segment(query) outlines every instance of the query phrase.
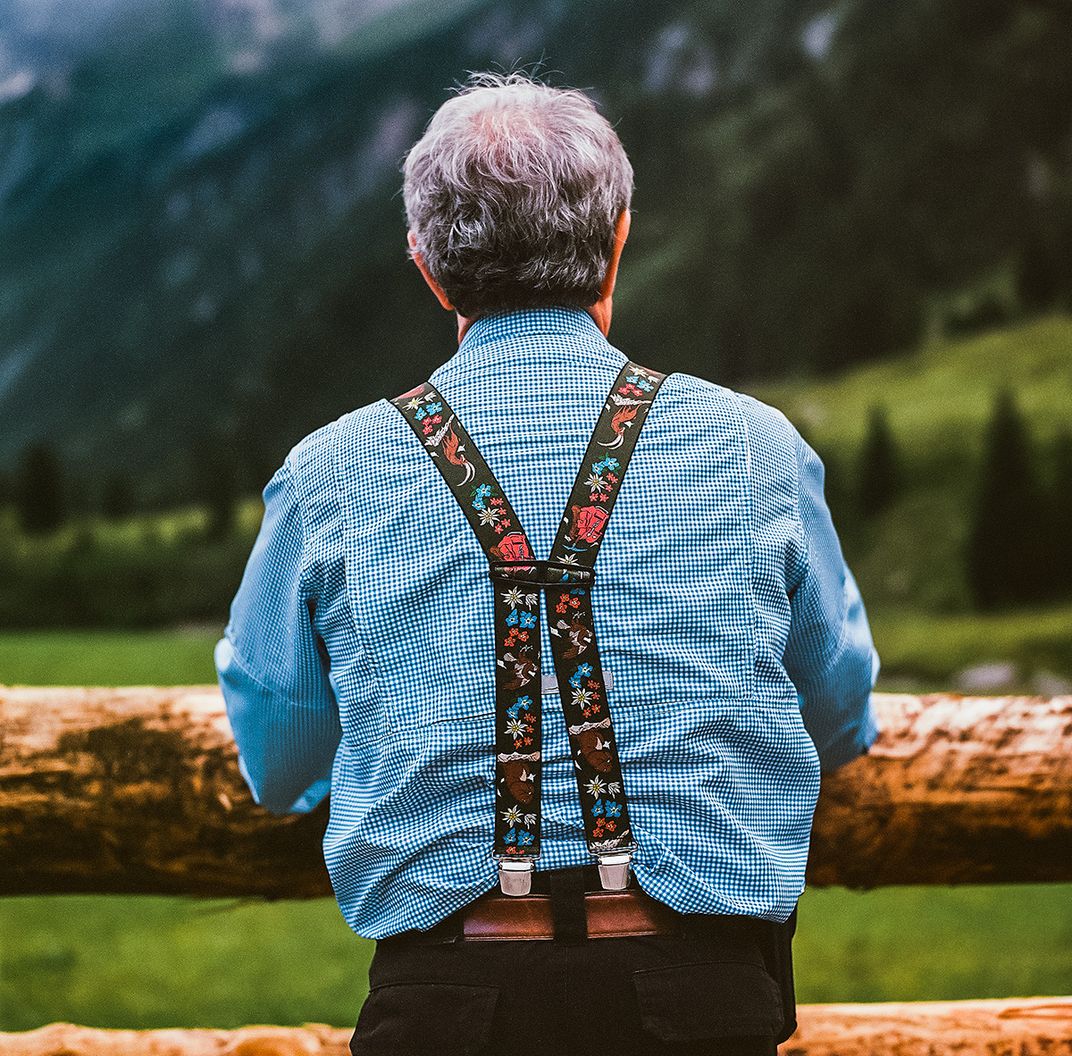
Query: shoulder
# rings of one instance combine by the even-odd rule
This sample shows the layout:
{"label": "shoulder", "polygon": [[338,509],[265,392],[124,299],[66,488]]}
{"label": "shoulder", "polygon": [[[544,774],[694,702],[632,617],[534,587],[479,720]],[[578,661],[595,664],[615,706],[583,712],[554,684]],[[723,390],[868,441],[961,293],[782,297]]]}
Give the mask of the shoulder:
{"label": "shoulder", "polygon": [[324,483],[333,476],[337,459],[343,450],[350,456],[370,448],[372,441],[394,425],[394,419],[402,420],[387,399],[380,399],[344,413],[335,419],[316,428],[293,445],[287,455],[285,461],[301,490]]}
{"label": "shoulder", "polygon": [[355,459],[359,462],[363,451],[371,461],[384,449],[381,442],[385,430],[391,427],[390,416],[399,417],[387,400],[381,399],[347,412],[337,418],[318,427],[293,444],[276,474],[287,476],[302,515],[306,536],[313,537],[333,533],[336,520],[340,515],[341,480],[344,474],[353,471]]}
{"label": "shoulder", "polygon": [[673,372],[662,385],[670,398],[667,402],[678,404],[678,409],[687,408],[726,423],[735,423],[744,435],[751,458],[793,471],[799,458],[799,446],[803,441],[798,431],[781,410],[751,395],[685,372]]}

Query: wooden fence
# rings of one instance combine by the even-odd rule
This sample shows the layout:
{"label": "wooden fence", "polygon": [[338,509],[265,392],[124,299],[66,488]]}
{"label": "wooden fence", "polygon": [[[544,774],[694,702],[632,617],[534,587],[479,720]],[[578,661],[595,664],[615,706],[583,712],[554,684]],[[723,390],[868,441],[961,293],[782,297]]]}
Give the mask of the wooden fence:
{"label": "wooden fence", "polygon": [[[217,686],[163,688],[0,687],[0,895],[65,892],[137,893],[304,898],[331,895],[320,846],[328,814],[324,806],[309,815],[272,816],[254,805],[237,768],[233,740]],[[1072,881],[1072,698],[874,695],[882,733],[867,755],[824,777],[813,829],[807,877],[809,886]],[[971,1053],[1072,1054],[1072,996],[960,1002],[801,1006],[799,1032],[782,1046],[784,1056]],[[317,1024],[304,1028],[247,1028],[243,1031],[93,1031],[66,1023],[0,1037],[0,1056],[77,1056],[94,1054],[330,1056],[345,1049],[349,1033]]]}

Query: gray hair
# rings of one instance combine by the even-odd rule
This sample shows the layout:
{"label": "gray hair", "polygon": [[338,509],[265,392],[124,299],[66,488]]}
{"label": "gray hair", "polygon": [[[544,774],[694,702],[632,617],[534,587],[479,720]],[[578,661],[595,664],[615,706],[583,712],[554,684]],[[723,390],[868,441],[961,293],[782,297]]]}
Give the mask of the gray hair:
{"label": "gray hair", "polygon": [[416,241],[409,254],[420,253],[428,269],[460,313],[469,318],[498,311],[547,306],[588,307],[597,301],[612,253],[616,220],[630,204],[634,172],[616,133],[587,95],[577,89],[552,87],[517,71],[508,74],[472,73],[469,84],[437,109],[422,137],[405,156],[403,195],[407,219]]}

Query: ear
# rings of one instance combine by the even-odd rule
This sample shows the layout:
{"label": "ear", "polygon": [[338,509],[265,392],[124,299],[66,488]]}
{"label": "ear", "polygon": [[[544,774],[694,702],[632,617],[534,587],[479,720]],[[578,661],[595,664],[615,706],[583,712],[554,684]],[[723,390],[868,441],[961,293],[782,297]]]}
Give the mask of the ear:
{"label": "ear", "polygon": [[614,292],[614,284],[618,277],[618,263],[622,258],[622,251],[625,247],[625,241],[629,236],[629,227],[633,218],[628,209],[623,209],[614,228],[614,247],[611,251],[609,260],[607,264],[607,273],[603,277],[603,284],[599,289],[600,300],[604,300]]}
{"label": "ear", "polygon": [[445,292],[432,276],[427,267],[422,256],[416,249],[417,241],[414,233],[411,229],[408,233],[408,243],[412,251],[412,258],[425,281],[443,308],[447,310],[453,310],[453,306]]}

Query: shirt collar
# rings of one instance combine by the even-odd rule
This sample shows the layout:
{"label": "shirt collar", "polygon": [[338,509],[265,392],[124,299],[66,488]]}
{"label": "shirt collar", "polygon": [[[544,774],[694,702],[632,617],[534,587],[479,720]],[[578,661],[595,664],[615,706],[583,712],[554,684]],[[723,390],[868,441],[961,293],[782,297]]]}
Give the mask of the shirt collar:
{"label": "shirt collar", "polygon": [[488,365],[509,359],[526,360],[530,357],[560,359],[581,356],[620,367],[627,362],[627,357],[607,340],[586,310],[567,307],[542,307],[489,314],[472,321],[454,354],[429,376],[434,385],[441,376],[479,371]]}

